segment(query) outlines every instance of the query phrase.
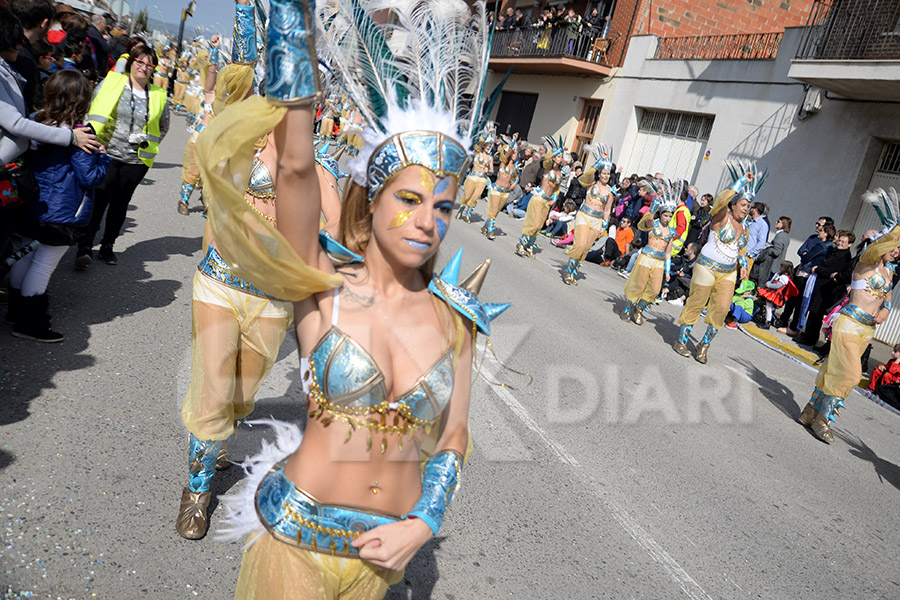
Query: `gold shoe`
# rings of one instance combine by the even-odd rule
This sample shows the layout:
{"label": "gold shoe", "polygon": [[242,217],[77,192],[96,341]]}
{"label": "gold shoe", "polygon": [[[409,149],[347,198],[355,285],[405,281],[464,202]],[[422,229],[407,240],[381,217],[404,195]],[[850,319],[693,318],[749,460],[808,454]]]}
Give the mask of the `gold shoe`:
{"label": "gold shoe", "polygon": [[462,220],[468,224],[472,223],[471,222],[471,216],[467,214],[465,214],[462,218]]}
{"label": "gold shoe", "polygon": [[229,468],[231,464],[228,453],[228,443],[227,439],[223,441],[217,457],[215,463],[215,469],[220,471]]}
{"label": "gold shoe", "polygon": [[626,303],[621,312],[620,315],[621,320],[626,321],[630,320],[630,313],[628,309],[631,305],[630,303]]}
{"label": "gold shoe", "polygon": [[819,412],[811,423],[811,427],[816,437],[825,442],[831,444],[835,439],[828,423],[828,419]]}
{"label": "gold shoe", "polygon": [[568,285],[577,285],[577,282],[575,276],[571,273],[566,273],[563,279],[564,283]]}
{"label": "gold shoe", "polygon": [[521,242],[517,242],[515,253],[520,256],[526,257],[528,254],[525,248],[522,244]]}
{"label": "gold shoe", "polygon": [[690,357],[691,355],[686,343],[677,341],[673,343],[673,348],[676,353],[684,357]]}
{"label": "gold shoe", "polygon": [[798,422],[805,426],[810,426],[814,419],[816,414],[816,411],[812,402],[809,402],[805,407],[801,413],[798,418]]}
{"label": "gold shoe", "polygon": [[488,240],[493,241],[495,238],[495,234],[494,230],[491,230],[487,232],[486,236]]}
{"label": "gold shoe", "polygon": [[695,360],[702,364],[707,364],[707,354],[709,346],[701,343],[696,346],[696,351]]}
{"label": "gold shoe", "polygon": [[489,231],[486,225],[483,225],[481,228],[481,234],[487,236],[489,232]]}
{"label": "gold shoe", "polygon": [[176,522],[176,531],[185,539],[197,540],[205,537],[208,527],[207,508],[211,498],[211,492],[194,492],[186,485],[183,490],[179,512]]}
{"label": "gold shoe", "polygon": [[632,311],[632,320],[635,324],[639,326],[644,323],[643,311],[636,307]]}
{"label": "gold shoe", "polygon": [[188,204],[184,202],[179,201],[177,208],[177,210],[178,214],[186,216],[189,215],[189,211]]}

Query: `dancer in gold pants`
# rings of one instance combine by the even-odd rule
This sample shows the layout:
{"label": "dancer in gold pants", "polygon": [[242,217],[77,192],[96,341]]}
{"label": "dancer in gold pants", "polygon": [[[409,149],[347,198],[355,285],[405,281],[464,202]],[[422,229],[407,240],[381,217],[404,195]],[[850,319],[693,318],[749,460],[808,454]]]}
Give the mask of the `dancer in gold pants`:
{"label": "dancer in gold pants", "polygon": [[549,151],[543,161],[544,172],[540,186],[533,189],[533,193],[524,218],[521,235],[515,251],[520,256],[535,258],[534,248],[538,234],[545,223],[552,204],[556,199],[564,177],[568,174],[571,156],[566,152],[561,138],[555,140],[547,135],[543,139]]}
{"label": "dancer in gold pants", "polygon": [[496,217],[502,209],[518,179],[519,173],[517,165],[518,157],[518,148],[516,140],[507,140],[505,144],[499,148],[500,164],[496,180],[489,185],[487,215],[486,222],[480,231],[490,240],[495,240],[496,222]]}
{"label": "dancer in gold pants", "polygon": [[650,209],[642,218],[638,224],[638,229],[649,233],[648,244],[642,249],[625,285],[625,294],[627,302],[621,314],[623,320],[631,319],[637,326],[644,323],[643,312],[647,306],[654,303],[661,289],[663,278],[669,274],[672,248],[675,232],[669,225],[672,214],[676,206],[676,200],[682,192],[681,185],[665,180],[655,180],[646,183],[654,193],[654,201]]}
{"label": "dancer in gold pants", "polygon": [[[596,162],[579,177],[579,183],[588,189],[586,196],[575,218],[574,239],[572,246],[566,252],[569,258],[564,281],[567,285],[577,285],[578,269],[594,243],[608,228],[611,209],[618,189],[609,187],[609,182],[613,165],[610,146],[601,145],[590,145],[585,148],[592,154]],[[594,182],[594,175],[599,171],[599,178]]]}
{"label": "dancer in gold pants", "polygon": [[746,219],[751,201],[765,180],[765,173],[758,175],[754,166],[735,163],[727,165],[734,181],[733,187],[719,193],[710,212],[711,217],[709,239],[703,247],[695,264],[688,298],[678,321],[680,325],[679,335],[672,347],[679,354],[686,357],[691,356],[687,344],[689,334],[704,308],[709,304],[706,317],[707,329],[700,343],[696,347],[695,360],[706,365],[709,345],[722,326],[727,315],[737,278],[745,279],[748,272],[746,254],[748,235]]}
{"label": "dancer in gold pants", "polygon": [[861,358],[874,334],[876,325],[885,322],[891,310],[890,296],[897,261],[900,255],[900,227],[896,223],[900,207],[900,199],[893,187],[888,192],[880,189],[865,194],[863,199],[874,205],[882,218],[887,233],[870,242],[860,255],[852,275],[849,298],[833,323],[830,353],[819,371],[811,398],[799,417],[800,423],[810,427],[820,440],[831,443],[834,438],[829,424],[835,421],[839,410],[850,393],[858,384],[862,375]]}
{"label": "dancer in gold pants", "polygon": [[490,142],[482,137],[475,145],[475,154],[471,171],[465,180],[463,197],[455,218],[471,223],[471,214],[473,210],[489,182],[488,177],[492,170],[493,160],[489,150]]}

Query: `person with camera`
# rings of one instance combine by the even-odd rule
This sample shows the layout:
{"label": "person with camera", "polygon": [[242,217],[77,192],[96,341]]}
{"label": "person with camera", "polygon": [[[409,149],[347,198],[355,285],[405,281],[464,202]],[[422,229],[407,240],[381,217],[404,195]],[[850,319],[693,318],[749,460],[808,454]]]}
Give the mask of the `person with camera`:
{"label": "person with camera", "polygon": [[105,145],[112,161],[104,182],[96,189],[93,215],[87,231],[80,241],[76,259],[76,268],[85,269],[92,263],[92,247],[101,222],[106,213],[105,229],[100,242],[99,260],[111,266],[118,263],[112,248],[121,231],[130,201],[138,185],[154,162],[160,142],[168,130],[169,120],[165,90],[149,83],[159,61],[153,49],[144,44],[137,44],[131,49],[124,74],[110,73],[96,89],[87,122],[94,128],[101,143]]}

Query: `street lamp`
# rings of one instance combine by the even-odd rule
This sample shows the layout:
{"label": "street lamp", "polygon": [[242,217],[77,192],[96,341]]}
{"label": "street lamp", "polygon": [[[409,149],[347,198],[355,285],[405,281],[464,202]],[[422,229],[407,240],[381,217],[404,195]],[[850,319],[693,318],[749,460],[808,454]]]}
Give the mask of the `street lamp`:
{"label": "street lamp", "polygon": [[196,8],[196,1],[192,0],[188,6],[182,11],[182,18],[180,24],[178,42],[176,50],[175,64],[169,79],[169,91],[173,92],[174,89],[175,75],[177,71],[177,66],[182,52],[183,38],[185,22],[188,16],[192,16]]}

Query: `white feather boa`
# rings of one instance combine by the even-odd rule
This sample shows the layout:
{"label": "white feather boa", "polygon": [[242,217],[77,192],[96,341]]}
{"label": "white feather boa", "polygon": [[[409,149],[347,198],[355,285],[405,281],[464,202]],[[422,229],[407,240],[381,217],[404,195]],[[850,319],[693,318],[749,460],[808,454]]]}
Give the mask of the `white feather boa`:
{"label": "white feather boa", "polygon": [[256,513],[255,498],[259,485],[275,464],[291,455],[299,446],[302,439],[302,433],[296,425],[271,418],[247,422],[251,425],[267,425],[274,429],[276,436],[274,443],[262,439],[261,450],[257,455],[245,459],[241,466],[246,476],[244,487],[238,492],[221,496],[219,500],[225,511],[225,517],[215,533],[215,538],[221,540],[247,540],[245,548],[251,546],[266,530]]}

